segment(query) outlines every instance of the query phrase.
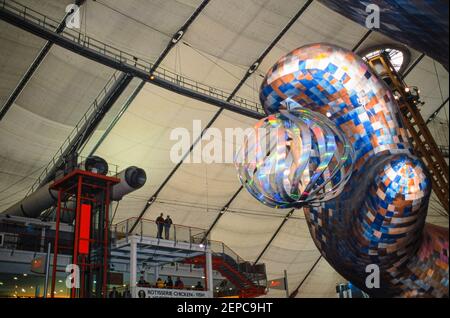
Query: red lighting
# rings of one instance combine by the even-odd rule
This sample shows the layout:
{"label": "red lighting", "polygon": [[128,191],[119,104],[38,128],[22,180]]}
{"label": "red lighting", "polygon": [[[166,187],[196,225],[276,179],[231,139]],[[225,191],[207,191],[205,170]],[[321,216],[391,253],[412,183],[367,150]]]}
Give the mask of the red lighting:
{"label": "red lighting", "polygon": [[90,229],[91,217],[91,206],[88,204],[81,204],[80,226],[79,239],[79,253],[82,254],[88,254],[89,252]]}
{"label": "red lighting", "polygon": [[270,287],[276,287],[281,286],[281,281],[279,280],[272,280],[270,283]]}

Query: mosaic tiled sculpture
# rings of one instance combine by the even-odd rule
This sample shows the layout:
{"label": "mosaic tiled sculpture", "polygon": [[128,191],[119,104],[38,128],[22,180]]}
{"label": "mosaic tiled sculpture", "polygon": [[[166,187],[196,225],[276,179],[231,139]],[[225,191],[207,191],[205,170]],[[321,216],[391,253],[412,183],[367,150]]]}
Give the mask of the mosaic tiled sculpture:
{"label": "mosaic tiled sculpture", "polygon": [[[268,116],[257,125],[281,128],[276,148],[261,149],[261,139],[248,140],[243,148],[244,155],[255,146],[257,150],[254,160],[244,160],[237,163],[241,181],[251,194],[266,205],[280,208],[303,207],[312,238],[325,259],[344,277],[373,297],[448,297],[448,229],[425,224],[431,185],[427,170],[422,162],[411,153],[411,147],[401,121],[397,104],[388,88],[357,55],[347,50],[327,44],[314,44],[297,49],[280,59],[268,73],[261,87],[260,98]],[[377,265],[380,271],[380,286],[366,285],[366,279],[375,284],[371,264]],[[299,122],[310,129],[310,135],[302,134]],[[338,132],[332,133],[332,125]]]}

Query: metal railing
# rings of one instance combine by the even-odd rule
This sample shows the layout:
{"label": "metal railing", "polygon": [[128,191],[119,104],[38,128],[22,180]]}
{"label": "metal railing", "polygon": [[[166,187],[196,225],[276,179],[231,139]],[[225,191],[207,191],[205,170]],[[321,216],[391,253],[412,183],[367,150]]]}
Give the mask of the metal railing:
{"label": "metal railing", "polygon": [[182,242],[192,244],[200,244],[206,232],[206,230],[198,228],[172,224],[167,232],[163,226],[160,234],[157,223],[153,220],[143,219],[139,220],[138,224],[130,234],[130,230],[134,223],[136,222],[137,218],[133,217],[113,225],[112,231],[114,239],[119,240],[127,237],[130,235],[137,235],[143,237],[150,237],[164,239],[172,241],[175,243]]}
{"label": "metal railing", "polygon": [[242,274],[246,277],[248,281],[252,283],[257,287],[266,287],[267,283],[267,279],[266,272],[264,264],[253,264],[250,262],[245,260],[241,257],[233,250],[224,243],[217,241],[209,240],[208,243],[212,251],[214,257],[219,257],[230,266],[232,267],[238,272]]}
{"label": "metal railing", "polygon": [[[110,45],[95,39],[74,29],[66,29],[58,34],[84,47],[92,50],[116,61],[122,64],[134,67],[148,73],[150,77],[152,75],[177,85],[186,89],[225,101],[229,102],[236,106],[254,111],[265,115],[264,109],[259,103],[237,96],[232,97],[230,101],[227,100],[232,93],[206,85],[181,75],[158,66],[156,70],[151,74],[151,70],[153,69],[154,63],[121,50]],[[46,29],[53,31],[57,28],[60,22],[27,7],[12,0],[1,0],[1,8],[6,9],[15,14]]]}
{"label": "metal railing", "polygon": [[[71,143],[79,132],[81,128],[87,122],[91,115],[98,111],[99,101],[106,95],[109,90],[115,83],[119,72],[115,72],[110,78],[106,84],[101,90],[91,105],[87,110],[66,139],[46,166],[42,170],[42,171],[36,180],[30,188],[26,194],[26,196],[32,193],[40,186],[41,182],[45,179],[49,172],[58,162],[63,155],[67,148]],[[117,166],[116,168],[116,174],[117,172]]]}
{"label": "metal railing", "polygon": [[[55,230],[45,229],[45,233],[42,227],[27,226],[23,225],[23,226],[14,224],[0,223],[0,231],[3,236],[3,243],[0,248],[17,251],[16,250],[38,253],[46,253],[47,251],[48,243],[51,243],[51,253],[55,252],[54,251]],[[58,250],[59,254],[72,255],[73,249],[73,243],[72,232],[64,232],[65,237],[60,237]]]}

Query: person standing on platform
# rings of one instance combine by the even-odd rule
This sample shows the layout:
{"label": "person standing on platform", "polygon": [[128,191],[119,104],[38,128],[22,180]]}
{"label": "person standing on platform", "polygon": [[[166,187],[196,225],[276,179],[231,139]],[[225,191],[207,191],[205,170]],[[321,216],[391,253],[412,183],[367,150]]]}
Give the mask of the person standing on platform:
{"label": "person standing on platform", "polygon": [[170,236],[170,229],[173,222],[172,221],[169,215],[168,215],[164,222],[165,234],[165,239],[168,240],[169,240]]}
{"label": "person standing on platform", "polygon": [[161,213],[159,217],[156,219],[157,231],[157,237],[158,239],[162,239],[162,234],[165,221],[163,217],[163,213]]}

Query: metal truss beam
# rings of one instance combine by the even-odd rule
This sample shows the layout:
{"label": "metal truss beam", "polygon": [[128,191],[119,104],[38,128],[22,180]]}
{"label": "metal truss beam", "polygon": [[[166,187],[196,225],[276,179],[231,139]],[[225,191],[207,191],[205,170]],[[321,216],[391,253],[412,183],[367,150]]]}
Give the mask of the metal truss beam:
{"label": "metal truss beam", "polygon": [[128,53],[72,30],[65,30],[59,34],[53,31],[56,23],[50,18],[19,5],[13,8],[8,6],[9,0],[1,0],[0,5],[0,19],[77,54],[94,61],[141,79],[147,82],[182,95],[246,116],[259,119],[264,117],[264,112],[260,104],[241,98],[226,98],[230,95],[225,92],[194,81],[164,69],[159,68],[150,73],[153,68],[153,64]]}
{"label": "metal truss beam", "polygon": [[53,179],[57,171],[63,167],[65,160],[77,152],[77,151],[90,137],[104,117],[127,87],[133,78],[130,74],[121,73],[120,75],[114,82],[110,88],[99,102],[95,104],[95,109],[81,127],[76,128],[76,134],[61,153],[58,159],[54,161],[54,164],[46,170],[46,174],[44,178],[39,178],[40,186],[44,185]]}
{"label": "metal truss beam", "polygon": [[[200,5],[178,31],[172,36],[171,40],[163,51],[160,55],[157,60],[152,66],[149,72],[152,75],[165,58],[181,39],[187,31],[190,26],[195,20],[203,10],[210,1],[211,0],[204,0]],[[146,81],[144,79],[136,88],[133,92],[129,97],[119,112],[114,118],[99,140],[94,147],[90,152],[90,155],[93,155],[106,138],[128,108],[145,85]]]}
{"label": "metal truss beam", "polygon": [[[53,42],[47,42],[42,48],[26,72],[22,77],[17,85],[4,104],[0,110],[0,122],[12,106],[27,84],[50,50],[53,45]],[[68,16],[73,12],[71,11],[65,15],[63,19],[54,31],[59,34],[64,30],[66,26],[65,22]],[[86,0],[78,0],[74,2],[77,6],[81,6]]]}

